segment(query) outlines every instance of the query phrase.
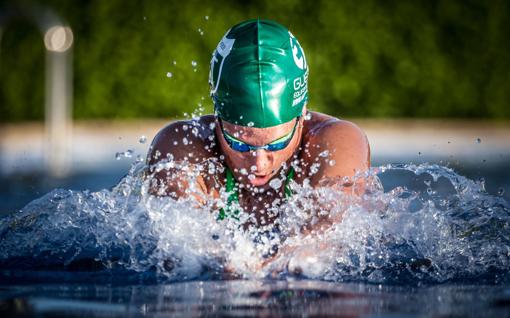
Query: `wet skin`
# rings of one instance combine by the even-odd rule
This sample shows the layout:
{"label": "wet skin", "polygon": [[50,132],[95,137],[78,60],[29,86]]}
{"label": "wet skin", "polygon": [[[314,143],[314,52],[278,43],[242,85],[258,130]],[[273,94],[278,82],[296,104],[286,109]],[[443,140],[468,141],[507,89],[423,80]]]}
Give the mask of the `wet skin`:
{"label": "wet skin", "polygon": [[[216,159],[219,165],[227,165],[232,171],[240,187],[239,194],[239,202],[243,209],[253,215],[259,225],[273,222],[277,215],[266,215],[265,210],[274,202],[284,197],[284,185],[276,190],[269,186],[270,180],[277,177],[286,176],[292,161],[298,160],[301,171],[297,171],[294,180],[301,184],[307,178],[312,186],[317,186],[321,180],[328,180],[353,177],[356,173],[366,171],[370,166],[370,150],[366,136],[355,124],[316,112],[309,112],[307,116],[301,116],[294,135],[287,147],[281,150],[272,152],[262,149],[242,153],[232,150],[224,138],[217,120],[213,115],[202,116],[196,121],[178,121],[170,123],[159,132],[152,143],[147,160],[151,167],[170,156],[176,162],[187,161],[191,164],[199,164]],[[263,146],[289,133],[296,123],[296,119],[289,122],[269,128],[260,128],[239,126],[223,121],[223,125],[225,132],[248,144],[255,146]],[[179,197],[190,195],[184,192],[190,187],[180,169],[153,172],[150,191],[153,195]],[[198,200],[203,194],[217,198],[226,181],[225,171],[218,170],[211,174],[204,172],[199,175],[196,181],[200,193],[194,193]],[[319,155],[326,150],[330,153],[326,158]],[[247,174],[253,174],[255,177],[248,178]]]}

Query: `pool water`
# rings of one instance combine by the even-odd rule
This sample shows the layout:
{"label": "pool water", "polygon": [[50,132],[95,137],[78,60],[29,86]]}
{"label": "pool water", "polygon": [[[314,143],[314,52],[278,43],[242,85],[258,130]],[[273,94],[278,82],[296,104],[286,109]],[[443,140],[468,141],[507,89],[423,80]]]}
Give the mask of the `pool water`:
{"label": "pool water", "polygon": [[0,310],[5,314],[82,317],[87,316],[107,317],[170,316],[180,317],[199,316],[310,316],[363,317],[411,317],[415,316],[452,317],[510,317],[510,286],[452,285],[437,285],[425,287],[416,287],[375,285],[355,283],[335,283],[312,280],[282,281],[237,281],[197,281],[155,285],[118,286],[82,284],[75,284],[12,286],[4,288],[0,291]]}
{"label": "pool water", "polygon": [[[499,184],[493,190],[486,187],[491,177],[471,179],[446,167],[426,163],[375,166],[368,174],[370,182],[361,201],[344,195],[340,188],[312,188],[293,184],[295,195],[278,210],[281,221],[278,231],[241,229],[234,218],[219,223],[209,209],[219,202],[208,202],[205,207],[198,207],[190,201],[147,196],[143,164],[135,164],[117,185],[96,190],[55,189],[31,202],[18,212],[8,214],[0,220],[0,309],[3,313],[54,315],[131,316],[169,314],[180,316],[199,315],[269,315],[418,316],[510,316],[510,206]],[[315,236],[294,235],[328,204],[331,217],[343,220]],[[269,257],[275,247],[286,252]],[[123,177],[112,172],[110,178]],[[494,178],[505,174],[500,171]]]}

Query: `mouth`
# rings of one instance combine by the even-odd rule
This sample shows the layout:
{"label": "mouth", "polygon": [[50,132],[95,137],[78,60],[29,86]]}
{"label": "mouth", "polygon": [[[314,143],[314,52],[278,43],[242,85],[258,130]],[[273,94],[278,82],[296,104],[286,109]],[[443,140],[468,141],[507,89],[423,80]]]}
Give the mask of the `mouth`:
{"label": "mouth", "polygon": [[261,186],[265,184],[270,180],[271,176],[271,174],[269,173],[267,174],[255,174],[255,178],[252,178],[248,181],[254,186]]}

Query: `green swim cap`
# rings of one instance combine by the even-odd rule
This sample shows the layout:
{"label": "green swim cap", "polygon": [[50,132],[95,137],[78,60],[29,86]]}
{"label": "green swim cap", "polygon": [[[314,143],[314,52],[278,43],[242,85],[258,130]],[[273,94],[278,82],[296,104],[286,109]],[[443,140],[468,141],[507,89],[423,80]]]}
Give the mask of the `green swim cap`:
{"label": "green swim cap", "polygon": [[300,115],[308,97],[307,81],[308,77],[308,69],[304,53],[297,39],[284,27],[276,22],[256,19],[243,22],[232,27],[224,36],[213,53],[210,66],[209,83],[211,87],[211,94],[215,107],[215,112],[218,117],[233,124],[263,128],[274,126],[287,122]]}

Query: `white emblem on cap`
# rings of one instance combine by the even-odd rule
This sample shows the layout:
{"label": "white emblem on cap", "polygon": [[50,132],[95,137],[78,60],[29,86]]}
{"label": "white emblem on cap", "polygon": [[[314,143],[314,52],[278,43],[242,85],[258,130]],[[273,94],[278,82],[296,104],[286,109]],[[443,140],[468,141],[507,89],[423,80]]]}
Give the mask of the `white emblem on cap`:
{"label": "white emblem on cap", "polygon": [[[209,79],[210,79],[211,86],[215,86],[211,90],[211,94],[215,94],[218,88],[222,71],[223,64],[226,58],[230,53],[234,44],[235,39],[231,39],[227,38],[227,34],[231,31],[228,30],[218,45],[216,49],[213,53],[213,56],[211,60]],[[221,60],[218,75],[218,77],[215,84],[214,82],[213,73],[215,63],[219,61],[216,56],[216,52],[221,56]]]}
{"label": "white emblem on cap", "polygon": [[[290,42],[290,44],[292,49],[293,57],[296,66],[302,70],[306,70],[306,62],[304,53],[300,46],[299,42],[297,40],[289,30]],[[302,53],[300,57],[298,57],[298,52]]]}

